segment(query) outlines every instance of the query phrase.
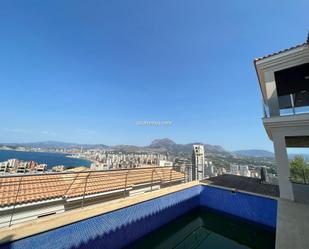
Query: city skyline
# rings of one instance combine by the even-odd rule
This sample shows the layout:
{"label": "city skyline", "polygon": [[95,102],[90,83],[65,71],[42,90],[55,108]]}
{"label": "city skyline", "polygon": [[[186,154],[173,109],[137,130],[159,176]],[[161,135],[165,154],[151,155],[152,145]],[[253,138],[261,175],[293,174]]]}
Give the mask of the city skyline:
{"label": "city skyline", "polygon": [[[147,145],[154,139],[167,137],[181,144],[197,142],[220,145],[230,151],[245,149],[260,149],[273,150],[262,125],[261,95],[253,65],[254,58],[302,43],[305,39],[304,34],[308,29],[307,10],[309,6],[306,1],[280,3],[281,8],[274,16],[273,9],[278,8],[278,1],[253,3],[242,1],[230,3],[223,2],[211,3],[200,1],[188,2],[184,1],[153,3],[149,2],[121,3],[94,2],[84,5],[81,1],[69,2],[45,2],[39,4],[35,1],[20,2],[16,4],[9,2],[1,2],[0,26],[2,33],[0,67],[2,95],[0,101],[1,107],[0,143],[35,142],[49,140],[93,144],[101,143],[110,145],[123,144]],[[171,125],[136,125],[137,121],[170,121]]]}

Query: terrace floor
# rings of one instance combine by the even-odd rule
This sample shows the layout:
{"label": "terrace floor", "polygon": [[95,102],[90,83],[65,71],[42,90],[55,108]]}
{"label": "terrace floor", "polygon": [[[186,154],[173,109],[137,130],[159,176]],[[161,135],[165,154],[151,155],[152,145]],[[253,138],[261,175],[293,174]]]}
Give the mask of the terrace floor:
{"label": "terrace floor", "polygon": [[276,249],[302,249],[309,248],[309,205],[302,204],[282,199],[279,199],[278,202],[277,220],[276,241]]}
{"label": "terrace floor", "polygon": [[296,183],[292,183],[293,185],[294,199],[295,197],[296,202],[302,203],[308,205],[309,205],[309,186],[308,184]]}

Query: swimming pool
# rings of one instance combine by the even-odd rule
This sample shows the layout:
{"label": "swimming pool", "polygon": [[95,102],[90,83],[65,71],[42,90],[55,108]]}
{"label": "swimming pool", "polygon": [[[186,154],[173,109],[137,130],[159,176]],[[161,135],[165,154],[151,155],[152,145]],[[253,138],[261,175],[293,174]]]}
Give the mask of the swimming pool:
{"label": "swimming pool", "polygon": [[29,248],[42,248],[46,249],[53,248],[73,249],[90,248],[122,248],[130,245],[145,236],[161,228],[165,225],[188,213],[193,210],[202,207],[214,210],[224,215],[228,215],[240,220],[262,227],[267,230],[274,232],[276,228],[277,205],[277,201],[274,199],[251,194],[239,192],[235,192],[230,190],[204,185],[197,185],[192,187],[188,188],[120,209],[94,217],[25,238],[6,244],[1,245],[0,248],[22,249]]}
{"label": "swimming pool", "polygon": [[163,249],[167,248],[184,249],[220,248],[239,249],[246,249],[251,248],[262,249],[275,248],[275,231],[260,225],[219,212],[204,207],[200,207],[192,210],[155,231],[145,236],[128,246],[129,249]]}

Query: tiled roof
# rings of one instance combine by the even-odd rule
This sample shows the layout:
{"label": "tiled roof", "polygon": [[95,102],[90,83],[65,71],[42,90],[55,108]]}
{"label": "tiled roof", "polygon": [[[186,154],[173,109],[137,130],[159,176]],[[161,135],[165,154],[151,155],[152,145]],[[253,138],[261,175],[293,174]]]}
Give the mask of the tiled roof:
{"label": "tiled roof", "polygon": [[288,51],[301,47],[308,45],[309,45],[309,33],[308,31],[307,39],[305,43],[294,46],[280,51],[261,57],[257,58],[254,59],[254,62],[256,62],[260,60],[274,56]]}
{"label": "tiled roof", "polygon": [[297,45],[287,49],[282,50],[278,52],[273,53],[262,57],[256,58],[254,60],[255,62],[260,60],[274,56],[288,51],[304,46],[309,44],[308,41],[302,44],[298,45]]}
{"label": "tiled roof", "polygon": [[[102,193],[110,191],[133,187],[135,185],[153,182],[159,182],[166,183],[170,181],[175,181],[184,179],[184,173],[177,172],[168,168],[138,168],[140,169],[135,169],[116,171],[91,171],[76,173],[65,174],[61,173],[57,174],[28,175],[7,177],[0,177],[0,207],[8,206],[15,203],[20,204],[59,198],[70,198],[83,196],[84,194],[88,195]],[[126,175],[128,176],[126,182]]]}

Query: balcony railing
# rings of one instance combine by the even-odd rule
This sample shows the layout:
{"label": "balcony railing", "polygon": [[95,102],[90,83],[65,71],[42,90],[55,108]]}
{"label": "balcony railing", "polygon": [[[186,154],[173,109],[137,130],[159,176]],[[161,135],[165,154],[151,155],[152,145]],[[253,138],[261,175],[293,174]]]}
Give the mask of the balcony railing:
{"label": "balcony railing", "polygon": [[[104,171],[93,171],[73,172],[57,173],[6,175],[0,177],[0,227],[10,226],[25,220],[29,220],[60,212],[74,208],[83,208],[84,206],[107,201],[114,199],[124,198],[141,193],[147,192],[177,184],[187,182],[187,174],[183,172],[179,172],[172,168],[168,167],[147,167],[140,168]],[[31,212],[39,206],[38,212]],[[57,208],[52,210],[52,214],[50,210],[53,205]]]}
{"label": "balcony railing", "polygon": [[265,118],[269,118],[270,116],[269,106],[263,101],[265,100],[262,100],[262,105],[263,117]]}
{"label": "balcony railing", "polygon": [[[309,94],[306,90],[306,92],[301,92],[296,94],[292,94],[281,96],[278,97],[279,109],[279,115],[282,116],[286,116],[300,114],[309,113]],[[270,113],[270,109],[268,105],[268,104],[263,101],[262,100],[263,109],[263,113],[265,118],[269,118],[271,116]]]}

